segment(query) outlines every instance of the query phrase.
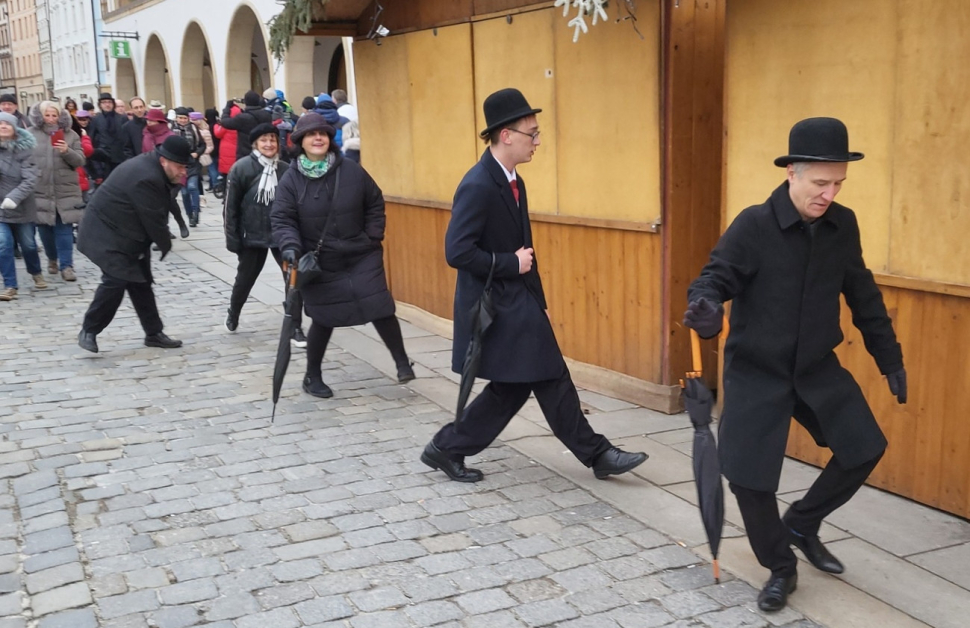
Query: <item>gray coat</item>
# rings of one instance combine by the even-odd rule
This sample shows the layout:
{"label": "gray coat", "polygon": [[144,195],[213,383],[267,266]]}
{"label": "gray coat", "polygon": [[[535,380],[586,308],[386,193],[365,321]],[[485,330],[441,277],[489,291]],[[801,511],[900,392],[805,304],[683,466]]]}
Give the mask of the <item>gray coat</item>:
{"label": "gray coat", "polygon": [[39,171],[39,177],[35,189],[38,224],[52,225],[56,224],[56,216],[60,213],[61,221],[66,224],[74,224],[80,222],[83,210],[75,207],[83,203],[78,176],[76,169],[85,165],[80,138],[72,129],[70,112],[62,108],[57,126],[64,132],[64,140],[68,146],[68,151],[62,154],[51,144],[49,134],[43,130],[43,115],[37,103],[30,109],[29,117],[32,127],[28,130],[34,137],[37,144],[34,149],[34,160]]}
{"label": "gray coat", "polygon": [[29,223],[36,221],[36,205],[34,195],[34,190],[38,177],[38,170],[34,162],[33,151],[36,141],[29,131],[16,127],[17,138],[9,143],[0,143],[0,200],[9,199],[18,204],[14,209],[0,209],[0,223]]}

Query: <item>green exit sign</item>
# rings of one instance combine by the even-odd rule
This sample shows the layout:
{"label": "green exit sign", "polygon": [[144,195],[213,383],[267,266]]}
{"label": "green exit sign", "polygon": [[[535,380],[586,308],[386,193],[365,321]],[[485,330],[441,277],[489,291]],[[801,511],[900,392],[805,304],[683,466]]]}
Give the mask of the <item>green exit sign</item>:
{"label": "green exit sign", "polygon": [[111,40],[109,43],[110,57],[118,59],[131,59],[130,42],[123,40]]}

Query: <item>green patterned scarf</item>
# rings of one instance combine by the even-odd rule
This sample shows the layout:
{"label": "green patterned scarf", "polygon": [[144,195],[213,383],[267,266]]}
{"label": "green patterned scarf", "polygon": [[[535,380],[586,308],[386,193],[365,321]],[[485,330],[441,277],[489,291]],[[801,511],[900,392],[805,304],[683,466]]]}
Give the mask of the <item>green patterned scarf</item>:
{"label": "green patterned scarf", "polygon": [[300,155],[298,161],[298,166],[301,173],[311,179],[316,179],[325,175],[329,170],[335,158],[333,153],[328,153],[324,160],[316,161],[311,160],[304,154]]}

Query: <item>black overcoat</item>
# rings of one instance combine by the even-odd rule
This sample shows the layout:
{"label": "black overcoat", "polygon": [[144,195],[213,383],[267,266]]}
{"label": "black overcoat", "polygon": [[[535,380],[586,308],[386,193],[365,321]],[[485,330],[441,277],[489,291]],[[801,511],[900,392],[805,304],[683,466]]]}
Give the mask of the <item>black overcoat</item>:
{"label": "black overcoat", "polygon": [[865,345],[884,375],[903,368],[902,354],[880,292],[863,258],[857,218],[852,210],[834,202],[813,226],[802,221],[791,200],[787,181],[777,188],[765,203],[745,209],[723,234],[704,269],[687,291],[690,301],[703,297],[716,302],[733,301],[724,362],[724,407],[720,423],[719,448],[722,471],[730,482],[755,490],[776,492],[792,416],[804,426],[820,446],[829,446],[840,463],[848,469],[871,460],[885,449],[887,442],[855,380],[841,365],[833,350],[844,340],[840,324],[840,294],[844,296],[855,326],[862,332]]}
{"label": "black overcoat", "polygon": [[[248,156],[236,162],[229,172],[223,211],[227,250],[234,252],[241,252],[243,248],[255,248],[268,249],[276,246],[272,237],[270,214],[271,206],[257,200],[259,184],[263,173],[263,168],[254,152]],[[279,183],[287,171],[287,166],[283,161],[278,161],[276,170]]]}
{"label": "black overcoat", "polygon": [[488,380],[511,383],[528,383],[558,378],[566,366],[546,312],[547,307],[536,257],[529,273],[520,276],[518,259],[515,253],[520,247],[532,247],[532,236],[525,182],[517,175],[520,203],[516,204],[508,179],[502,167],[487,148],[480,161],[467,172],[454,195],[452,214],[446,234],[445,249],[448,264],[458,270],[454,303],[453,370],[460,374],[470,339],[473,319],[471,313],[483,292],[494,252],[496,257],[492,294],[496,312],[495,319],[483,338],[481,364],[478,376]]}
{"label": "black overcoat", "polygon": [[154,151],[127,160],[115,169],[93,195],[85,210],[79,226],[77,248],[108,275],[132,282],[151,282],[150,247],[154,242],[165,255],[171,248],[171,235],[168,228],[168,218],[177,185],[170,182],[160,163],[158,154]]}
{"label": "black overcoat", "polygon": [[387,285],[383,262],[383,244],[386,220],[383,194],[377,184],[362,167],[338,154],[333,165],[325,175],[316,179],[307,178],[298,168],[298,160],[294,160],[279,182],[270,215],[273,237],[280,250],[292,249],[301,254],[315,250],[330,211],[335,213],[320,252],[319,261],[323,277],[301,289],[305,310],[314,323],[328,327],[339,327],[359,325],[394,315],[395,303]]}

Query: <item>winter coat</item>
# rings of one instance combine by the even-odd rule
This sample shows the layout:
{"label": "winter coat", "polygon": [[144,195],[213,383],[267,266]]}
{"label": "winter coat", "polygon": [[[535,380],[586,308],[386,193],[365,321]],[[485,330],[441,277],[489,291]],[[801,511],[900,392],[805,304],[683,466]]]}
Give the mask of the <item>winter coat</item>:
{"label": "winter coat", "polygon": [[[86,133],[82,130],[80,137],[82,152],[85,158],[90,158],[94,151],[94,149],[90,139]],[[84,167],[79,167],[77,170],[79,184],[82,193],[90,190],[90,183],[88,175]]]}
{"label": "winter coat", "polygon": [[144,117],[140,118],[134,117],[123,124],[122,130],[124,138],[124,145],[123,150],[125,159],[129,159],[144,152],[142,139],[144,130],[147,126],[147,121]]}
{"label": "winter coat", "polygon": [[719,430],[719,452],[723,474],[733,483],[758,491],[777,491],[792,416],[804,426],[820,446],[828,446],[844,468],[852,468],[872,460],[884,450],[887,443],[856,381],[840,364],[834,350],[844,340],[840,322],[840,295],[844,295],[855,326],[861,331],[865,345],[884,375],[903,369],[902,354],[880,292],[863,259],[857,218],[851,209],[834,202],[811,226],[802,221],[790,198],[787,180],[762,204],[744,209],[721,237],[699,277],[688,288],[690,302],[702,297],[717,303],[732,301],[729,333],[724,350],[724,404]]}
{"label": "winter coat", "polygon": [[445,235],[445,253],[448,264],[458,270],[454,303],[454,323],[452,369],[460,374],[472,331],[472,310],[482,296],[494,253],[495,263],[491,295],[497,314],[483,338],[479,377],[498,382],[526,383],[554,379],[562,375],[565,364],[549,319],[545,312],[547,308],[536,256],[530,272],[520,276],[516,250],[533,245],[526,186],[521,176],[516,175],[520,198],[517,206],[506,174],[487,148],[479,162],[464,176],[455,193],[450,221]]}
{"label": "winter coat", "polygon": [[[200,130],[193,124],[189,121],[185,126],[181,126],[176,123],[172,124],[171,129],[173,134],[182,137],[189,144],[190,152],[200,155],[205,153],[207,148]],[[190,158],[187,168],[187,172],[186,177],[200,176],[201,172],[201,167],[197,158]]]}
{"label": "winter coat", "polygon": [[127,120],[126,116],[113,112],[108,113],[102,112],[95,116],[89,124],[88,132],[96,151],[103,155],[103,161],[113,165],[117,165],[125,160],[124,148],[125,142],[125,135],[122,129]]}
{"label": "winter coat", "polygon": [[168,218],[178,186],[170,182],[161,165],[158,154],[154,151],[142,154],[119,165],[102,184],[90,200],[79,226],[77,248],[101,269],[106,275],[131,282],[152,283],[150,263],[152,243],[156,244],[164,256],[171,248],[171,235],[168,228]]}
{"label": "winter coat", "polygon": [[34,190],[40,173],[34,161],[33,150],[36,144],[34,136],[25,129],[15,126],[16,138],[10,144],[0,143],[0,200],[9,199],[18,204],[14,209],[0,209],[0,223],[29,223],[36,221],[36,206]]}
{"label": "winter coat", "polygon": [[143,131],[141,150],[142,153],[154,151],[156,147],[161,145],[166,139],[174,134],[167,124],[160,122],[152,126],[146,125]]}
{"label": "winter coat", "polygon": [[[216,124],[213,129],[214,136],[220,140],[219,153],[217,164],[218,171],[223,175],[227,175],[236,160],[237,143],[238,137],[236,131],[227,129],[220,124]],[[229,113],[231,117],[237,116],[241,111],[240,107],[234,106]]]}
{"label": "winter coat", "polygon": [[[258,202],[256,198],[263,168],[255,154],[251,153],[247,158],[237,161],[230,171],[227,184],[224,211],[224,220],[227,250],[238,253],[244,248],[260,248],[265,249],[275,247],[270,220],[270,205]],[[281,181],[287,170],[286,164],[280,161],[277,166],[277,179]]]}
{"label": "winter coat", "polygon": [[343,127],[350,120],[338,114],[336,104],[331,100],[324,100],[319,102],[317,106],[313,111],[321,115],[326,119],[327,123],[334,127],[335,133],[333,140],[339,147],[343,147]]}
{"label": "winter coat", "polygon": [[248,139],[249,133],[260,123],[273,123],[272,114],[260,106],[248,106],[237,115],[223,116],[220,121],[221,127],[238,132],[235,161],[243,158],[250,154],[252,149]]}
{"label": "winter coat", "polygon": [[281,250],[293,249],[299,254],[315,250],[330,211],[336,211],[321,248],[319,260],[323,278],[302,288],[305,310],[316,324],[331,327],[353,326],[394,315],[395,304],[387,285],[383,262],[383,242],[386,218],[382,192],[367,172],[357,164],[337,155],[336,160],[325,176],[312,180],[300,172],[297,159],[293,161],[279,183],[271,212],[272,237]]}
{"label": "winter coat", "polygon": [[64,140],[68,147],[67,151],[63,154],[51,144],[50,135],[43,130],[44,120],[37,104],[29,110],[29,119],[32,125],[29,131],[35,139],[34,160],[39,172],[39,177],[35,187],[35,196],[37,207],[37,217],[35,223],[55,226],[58,213],[63,224],[77,224],[81,219],[83,208],[76,207],[84,203],[76,170],[86,164],[79,136],[72,130],[71,115],[67,110],[61,109],[58,121],[58,128],[64,132]]}

